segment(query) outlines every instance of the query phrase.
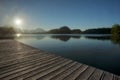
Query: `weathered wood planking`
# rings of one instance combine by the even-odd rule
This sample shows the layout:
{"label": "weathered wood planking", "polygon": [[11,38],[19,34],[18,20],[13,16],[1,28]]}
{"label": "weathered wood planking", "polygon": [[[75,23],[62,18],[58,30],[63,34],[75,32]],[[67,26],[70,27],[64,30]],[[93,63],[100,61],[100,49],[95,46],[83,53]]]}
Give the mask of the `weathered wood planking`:
{"label": "weathered wood planking", "polygon": [[75,61],[70,60],[54,54],[51,54],[47,52],[40,50],[37,49],[24,44],[14,40],[0,40],[0,80],[120,80],[120,76],[115,75],[111,73],[98,69],[95,68],[84,64],[79,63]]}

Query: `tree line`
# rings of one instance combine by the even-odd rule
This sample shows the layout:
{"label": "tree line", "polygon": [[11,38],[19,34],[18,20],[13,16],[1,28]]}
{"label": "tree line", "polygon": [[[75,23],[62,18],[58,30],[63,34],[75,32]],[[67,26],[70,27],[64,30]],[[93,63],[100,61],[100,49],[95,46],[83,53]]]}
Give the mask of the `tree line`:
{"label": "tree line", "polygon": [[117,34],[116,35],[120,34],[120,25],[119,24],[115,24],[110,28],[100,28],[92,29],[88,29],[84,31],[82,31],[79,29],[74,29],[72,30],[67,26],[60,27],[59,29],[53,29],[49,31],[48,32],[48,33],[55,34],[115,34],[113,35]]}
{"label": "tree line", "polygon": [[[84,31],[83,31],[79,29],[71,29],[67,26],[63,26],[57,29],[53,29],[43,33],[54,34],[108,34],[119,35],[120,33],[120,25],[119,24],[115,24],[110,28],[100,28],[92,29],[88,29]],[[14,34],[18,33],[17,30],[12,27],[2,26],[0,28],[0,35],[9,34]]]}
{"label": "tree line", "polygon": [[12,27],[5,26],[1,26],[0,29],[0,35],[4,35],[7,34],[5,35],[10,34],[15,34],[16,32],[16,30]]}

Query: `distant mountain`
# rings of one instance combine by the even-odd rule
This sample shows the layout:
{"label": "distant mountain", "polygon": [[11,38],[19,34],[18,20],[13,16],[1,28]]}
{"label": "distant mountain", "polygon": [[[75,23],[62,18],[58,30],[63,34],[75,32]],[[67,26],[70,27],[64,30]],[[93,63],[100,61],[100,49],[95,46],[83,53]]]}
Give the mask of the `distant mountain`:
{"label": "distant mountain", "polygon": [[27,30],[29,29],[19,30],[20,33],[30,34],[34,34],[45,33],[46,31],[40,28],[35,28],[37,29],[33,29]]}
{"label": "distant mountain", "polygon": [[58,29],[53,29],[49,31],[48,32],[48,33],[55,34],[80,34],[81,32],[81,30],[80,29],[76,29],[72,30],[67,26],[63,26]]}
{"label": "distant mountain", "polygon": [[40,28],[37,28],[33,30],[30,30],[32,34],[33,33],[42,33],[46,32],[46,31]]}

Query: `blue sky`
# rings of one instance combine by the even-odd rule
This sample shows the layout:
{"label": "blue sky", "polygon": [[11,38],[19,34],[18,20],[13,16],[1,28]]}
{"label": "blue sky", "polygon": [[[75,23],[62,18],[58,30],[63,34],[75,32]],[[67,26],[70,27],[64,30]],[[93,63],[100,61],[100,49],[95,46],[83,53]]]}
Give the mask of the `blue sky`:
{"label": "blue sky", "polygon": [[74,28],[78,28],[83,30],[91,28],[110,27],[114,24],[120,24],[120,8],[119,3],[120,5],[120,0],[0,0],[0,25],[12,25],[12,23],[15,17],[18,17],[22,19],[23,21],[23,23],[22,27],[25,28],[29,29],[34,28],[41,28],[47,30],[60,27],[66,25],[73,29]]}

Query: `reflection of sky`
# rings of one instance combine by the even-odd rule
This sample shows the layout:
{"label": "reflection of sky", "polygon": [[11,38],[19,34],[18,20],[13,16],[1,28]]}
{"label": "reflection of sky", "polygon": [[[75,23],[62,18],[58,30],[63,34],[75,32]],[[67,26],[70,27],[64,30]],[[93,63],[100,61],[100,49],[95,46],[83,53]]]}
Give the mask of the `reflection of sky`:
{"label": "reflection of sky", "polygon": [[96,27],[109,27],[113,24],[118,23],[120,24],[120,18],[119,13],[120,15],[120,10],[119,6],[120,0],[0,0],[0,24],[5,24],[10,22],[11,24],[12,19],[17,16],[23,18],[25,22],[24,23],[24,28],[33,28],[40,27],[47,30],[48,29],[57,28],[61,26],[66,25],[70,26],[72,28],[77,28],[84,29]]}

